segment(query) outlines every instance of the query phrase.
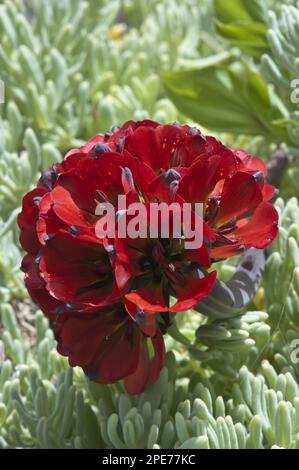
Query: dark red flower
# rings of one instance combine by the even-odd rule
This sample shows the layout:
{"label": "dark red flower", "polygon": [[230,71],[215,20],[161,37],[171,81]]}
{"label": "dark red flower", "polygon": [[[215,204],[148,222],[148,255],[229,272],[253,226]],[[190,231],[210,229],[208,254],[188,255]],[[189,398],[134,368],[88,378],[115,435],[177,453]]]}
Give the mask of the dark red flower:
{"label": "dark red flower", "polygon": [[[89,314],[81,313],[72,313],[60,316],[55,325],[54,329],[58,345],[57,349],[59,353],[68,357],[71,366],[80,366],[91,380],[102,383],[113,383],[125,377],[125,386],[128,392],[133,394],[140,393],[150,384],[156,381],[164,362],[164,343],[162,335],[156,324],[154,316],[148,318],[141,314],[137,321],[133,321],[120,303],[106,309],[93,312]],[[151,366],[147,341],[152,343],[154,354],[154,358]]]}
{"label": "dark red flower", "polygon": [[[114,265],[116,282],[120,290],[126,287],[125,298],[147,312],[176,312],[193,308],[201,299],[209,294],[215,282],[216,272],[207,273],[206,268],[210,267],[210,260],[208,250],[205,242],[198,249],[185,249],[185,239],[171,237],[162,239],[161,234],[162,217],[158,222],[157,232],[158,236],[150,236],[151,231],[155,222],[150,219],[150,210],[149,205],[145,204],[147,216],[147,230],[148,236],[145,238],[119,237],[117,230],[114,242],[114,251],[112,257],[112,264]],[[203,228],[203,235],[207,240],[211,234],[207,226]],[[174,305],[170,305],[171,295],[178,300]],[[172,217],[170,213],[170,228],[172,228]],[[127,217],[127,223],[131,222],[129,217]]]}
{"label": "dark red flower", "polygon": [[[217,273],[210,270],[211,261],[237,254],[252,246],[264,249],[277,235],[277,213],[269,202],[273,198],[274,188],[265,181],[266,167],[259,158],[250,156],[240,149],[229,149],[213,137],[205,136],[196,128],[174,124],[162,125],[149,120],[139,122],[129,121],[105,134],[96,136],[79,149],[74,149],[67,153],[62,162],[45,171],[36,187],[24,197],[22,211],[18,218],[21,245],[27,253],[22,262],[26,286],[31,296],[52,322],[60,353],[67,356],[71,366],[79,365],[91,379],[103,383],[109,383],[124,379],[128,393],[139,393],[149,384],[157,379],[164,362],[164,345],[162,336],[171,322],[171,313],[192,308],[212,290]],[[191,203],[192,209],[190,224],[194,230],[196,220],[201,217],[196,213],[196,203],[203,203],[203,244],[195,249],[187,248],[188,237],[177,238],[171,231],[167,238],[162,236],[163,217],[156,222],[158,233],[152,236],[148,207],[151,202],[176,203],[181,211],[186,203]],[[145,238],[120,235],[120,223],[130,203],[142,202],[146,209],[147,229]],[[108,216],[116,221],[116,234],[99,235],[98,224],[102,220],[98,210],[109,203],[114,210]],[[149,350],[155,351],[152,359]]]}
{"label": "dark red flower", "polygon": [[[253,157],[238,149],[228,149],[223,147],[218,149],[216,154],[212,155],[205,154],[190,166],[180,182],[178,194],[190,202],[202,202],[205,208],[204,217],[205,221],[214,231],[216,238],[212,245],[211,256],[216,259],[237,255],[251,247],[264,248],[270,244],[277,235],[278,215],[276,211],[268,201],[272,199],[275,193],[275,188],[266,182],[266,168],[263,162],[257,157]],[[254,236],[251,235],[254,229]]]}

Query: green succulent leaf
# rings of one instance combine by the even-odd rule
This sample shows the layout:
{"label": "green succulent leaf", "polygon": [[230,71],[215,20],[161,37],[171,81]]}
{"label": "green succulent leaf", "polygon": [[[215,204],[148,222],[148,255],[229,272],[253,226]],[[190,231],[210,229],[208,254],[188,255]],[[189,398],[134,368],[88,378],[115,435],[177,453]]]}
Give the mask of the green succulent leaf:
{"label": "green succulent leaf", "polygon": [[267,11],[263,0],[230,0],[229,2],[226,0],[214,0],[214,5],[217,18],[221,21],[225,23],[236,21],[253,21],[266,22],[266,15]]}
{"label": "green succulent leaf", "polygon": [[234,134],[240,134],[261,135],[269,139],[280,140],[288,137],[284,122],[280,121],[287,115],[286,111],[279,100],[271,91],[254,67],[235,63],[228,67],[217,65],[201,69],[183,70],[172,72],[165,72],[162,77],[167,93],[181,112],[198,123],[212,130],[222,132],[230,132]]}
{"label": "green succulent leaf", "polygon": [[267,11],[265,7],[265,2],[258,0],[233,0],[230,2],[223,0],[214,0],[216,18],[215,22],[217,30],[221,35],[230,41],[232,45],[239,47],[243,51],[251,55],[256,58],[260,58],[261,54],[268,50],[267,39]]}

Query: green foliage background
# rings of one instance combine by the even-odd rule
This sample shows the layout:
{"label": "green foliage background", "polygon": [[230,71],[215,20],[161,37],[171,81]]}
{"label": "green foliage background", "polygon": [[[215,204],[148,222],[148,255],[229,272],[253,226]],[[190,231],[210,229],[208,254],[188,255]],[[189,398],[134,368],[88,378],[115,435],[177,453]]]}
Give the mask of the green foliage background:
{"label": "green foliage background", "polygon": [[[0,109],[0,448],[299,448],[299,367],[291,357],[299,332],[299,209],[298,205],[299,147],[299,104],[291,102],[291,81],[299,77],[299,11],[295,1],[223,0],[49,0],[0,0],[0,78],[5,84],[5,100]],[[147,117],[163,122],[192,122],[222,138],[229,145],[239,146],[268,160],[277,148],[290,154],[291,162],[282,183],[280,198],[275,202],[280,218],[280,235],[269,249],[265,274],[260,289],[245,311],[229,314],[220,319],[211,319],[194,312],[180,313],[166,340],[168,352],[166,365],[158,382],[140,396],[129,397],[121,384],[106,386],[88,382],[79,368],[69,369],[66,360],[57,354],[53,335],[45,318],[28,300],[19,268],[21,257],[16,222],[23,195],[34,186],[40,170],[61,159],[63,153],[92,136],[126,120]],[[225,262],[218,265],[219,276],[226,281],[234,271],[234,262]]]}

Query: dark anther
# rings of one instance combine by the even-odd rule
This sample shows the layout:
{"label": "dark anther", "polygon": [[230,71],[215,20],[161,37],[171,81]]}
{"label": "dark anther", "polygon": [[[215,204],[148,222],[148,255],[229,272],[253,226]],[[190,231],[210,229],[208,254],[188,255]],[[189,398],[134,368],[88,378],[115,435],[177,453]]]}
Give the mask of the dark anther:
{"label": "dark anther", "polygon": [[67,310],[71,310],[74,309],[74,305],[69,303],[66,303],[65,306]]}
{"label": "dark anther", "polygon": [[172,125],[177,127],[181,127],[179,122],[175,121],[174,122],[173,120]]}
{"label": "dark anther", "polygon": [[54,311],[54,315],[58,316],[62,315],[65,311],[73,310],[74,309],[74,305],[68,303],[66,304],[62,304],[57,307],[56,308]]}
{"label": "dark anther", "polygon": [[118,140],[118,151],[121,152],[122,152],[124,147],[125,137],[120,137]]}
{"label": "dark anther", "polygon": [[92,155],[96,157],[97,157],[103,154],[104,153],[109,152],[110,149],[109,149],[108,145],[101,143],[96,143],[92,150]]}
{"label": "dark anther", "polygon": [[177,180],[175,180],[170,183],[170,187],[169,192],[170,190],[170,195],[171,199],[174,199],[179,183]]}
{"label": "dark anther", "polygon": [[245,246],[243,245],[241,245],[237,247],[235,251],[237,252],[241,252],[245,251]]}
{"label": "dark anther", "polygon": [[180,179],[181,177],[179,173],[175,170],[174,169],[170,169],[166,171],[163,176],[165,182],[170,184],[172,182]]}
{"label": "dark anther", "polygon": [[210,197],[208,200],[208,206],[206,210],[205,217],[207,219],[213,220],[216,216],[218,212],[219,208],[219,200],[216,198],[218,197]]}
{"label": "dark anther", "polygon": [[41,199],[41,197],[39,196],[37,196],[33,198],[33,203],[36,205],[38,205]]}
{"label": "dark anther", "polygon": [[54,234],[45,234],[43,238],[44,242],[48,242],[50,240],[54,237]]}
{"label": "dark anther", "polygon": [[52,168],[52,173],[56,175],[56,177],[58,177],[62,174],[58,172],[57,165],[58,164],[54,163],[51,168]]}
{"label": "dark anther", "polygon": [[255,175],[253,175],[257,182],[260,184],[263,182],[264,178],[262,171],[258,171],[253,174]]}
{"label": "dark anther", "polygon": [[58,175],[53,171],[43,171],[41,177],[41,182],[45,188],[46,187],[48,190],[52,190],[54,185],[56,182]]}
{"label": "dark anther", "polygon": [[65,310],[65,305],[63,304],[61,305],[60,305],[57,307],[55,309],[53,313],[55,314],[53,315],[60,316]]}
{"label": "dark anther", "polygon": [[123,167],[122,170],[122,183],[124,187],[125,191],[134,189],[134,181],[133,176],[131,170],[127,167]]}
{"label": "dark anther", "polygon": [[71,225],[69,228],[70,233],[74,235],[78,235],[79,234],[79,230],[75,225]]}
{"label": "dark anther", "polygon": [[195,127],[193,127],[189,129],[188,133],[190,136],[194,136],[194,135],[198,134],[198,129]]}
{"label": "dark anther", "polygon": [[146,259],[143,259],[142,261],[141,259],[140,266],[143,271],[151,269],[152,265],[150,261]]}
{"label": "dark anther", "polygon": [[212,247],[212,243],[211,242],[208,238],[204,237],[203,236],[203,240],[208,250],[210,251]]}
{"label": "dark anther", "polygon": [[114,255],[115,253],[115,247],[112,245],[107,245],[105,248],[107,253],[110,255]]}
{"label": "dark anther", "polygon": [[119,127],[115,125],[115,127],[114,125],[111,129],[111,132],[114,133],[120,130],[120,128]]}
{"label": "dark anther", "polygon": [[146,315],[144,311],[140,309],[138,309],[135,316],[135,320],[138,325],[143,325],[145,323],[146,319]]}
{"label": "dark anther", "polygon": [[35,265],[38,266],[39,266],[41,260],[41,256],[37,256],[34,261]]}

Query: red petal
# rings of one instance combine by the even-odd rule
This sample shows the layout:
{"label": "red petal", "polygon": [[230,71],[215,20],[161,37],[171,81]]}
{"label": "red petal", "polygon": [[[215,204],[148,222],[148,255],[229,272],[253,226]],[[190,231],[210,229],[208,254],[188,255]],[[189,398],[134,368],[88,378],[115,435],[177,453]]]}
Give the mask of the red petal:
{"label": "red petal", "polygon": [[247,224],[244,224],[233,233],[240,241],[240,242],[247,246],[253,246],[262,249],[269,245],[275,238],[278,232],[278,214],[275,208],[270,203],[262,202],[255,211],[252,217]]}
{"label": "red petal", "polygon": [[263,201],[268,202],[266,201],[270,201],[273,198],[276,193],[276,188],[265,181],[262,188]]}
{"label": "red petal", "polygon": [[211,250],[211,256],[212,258],[217,260],[224,259],[229,257],[236,256],[242,254],[245,250],[243,245],[242,249],[241,246],[242,244],[239,242],[235,244],[225,245],[217,247],[213,247]]}
{"label": "red petal", "polygon": [[158,330],[156,335],[151,338],[154,350],[154,356],[152,365],[150,368],[150,364],[148,350],[146,344],[146,340],[142,338],[141,354],[140,354],[138,366],[135,373],[125,379],[125,385],[127,392],[131,394],[135,394],[142,393],[145,389],[149,383],[154,383],[159,379],[160,372],[164,365],[165,357],[165,347],[163,337],[160,331]]}
{"label": "red petal", "polygon": [[70,365],[83,367],[84,371],[91,379],[101,383],[111,383],[133,373],[137,367],[140,346],[138,329],[132,327],[132,323],[116,310],[104,310],[89,314],[71,314],[58,320],[55,329],[56,337],[58,341],[58,352],[69,357]]}
{"label": "red petal", "polygon": [[219,213],[216,220],[218,226],[230,221],[232,219],[250,211],[258,205],[262,200],[262,193],[259,185],[253,176],[244,172],[238,172],[230,178],[225,180],[221,196],[220,207]]}
{"label": "red petal", "polygon": [[62,169],[62,173],[63,175],[70,172],[76,168],[80,160],[86,157],[86,153],[79,149],[73,149],[66,154],[63,161],[60,165],[59,169]]}
{"label": "red petal", "polygon": [[105,141],[105,136],[101,134],[98,134],[91,138],[84,146],[80,148],[81,151],[85,153],[89,153],[97,143],[104,143]]}
{"label": "red petal", "polygon": [[216,280],[217,271],[213,271],[203,278],[199,279],[188,277],[186,282],[184,286],[173,285],[178,301],[168,310],[172,312],[177,312],[186,310],[194,308],[197,303],[203,298],[207,296],[211,291],[213,287]]}
{"label": "red petal", "polygon": [[153,170],[158,171],[162,168],[167,169],[171,166],[171,159],[175,151],[183,141],[184,136],[181,128],[171,125],[160,126],[155,128],[140,126],[126,139],[126,147],[132,155],[149,165]]}
{"label": "red petal", "polygon": [[46,289],[44,280],[40,276],[38,265],[35,260],[37,259],[30,255],[26,255],[22,262],[22,267],[25,272],[25,279],[24,279],[26,287],[33,301],[38,304],[38,305],[48,318],[52,320],[56,319],[55,311],[59,308],[64,307],[64,303],[59,302],[58,300],[52,297]]}
{"label": "red petal", "polygon": [[215,155],[209,158],[200,158],[191,166],[186,174],[182,179],[179,186],[179,193],[187,202],[204,202],[215,185],[214,178],[220,162],[220,155]]}
{"label": "red petal", "polygon": [[119,292],[114,288],[112,272],[107,255],[103,248],[99,243],[93,245],[80,242],[71,236],[66,234],[60,234],[55,236],[47,242],[47,247],[44,251],[43,257],[40,263],[41,274],[51,295],[59,300],[69,303],[88,305],[90,308],[104,306],[109,304],[119,296]]}
{"label": "red petal", "polygon": [[147,336],[154,336],[157,330],[157,326],[155,316],[150,312],[144,311],[131,302],[126,300],[125,302],[125,306],[128,313],[132,319],[139,327],[142,332]]}
{"label": "red petal", "polygon": [[69,362],[71,366],[87,367],[98,353],[101,346],[105,348],[105,337],[113,333],[116,327],[113,316],[115,312],[103,312],[92,314],[71,314],[58,320],[56,327],[55,325],[56,338],[58,342],[58,352],[69,357]]}
{"label": "red petal", "polygon": [[160,331],[161,330],[158,330],[156,335],[153,337],[151,339],[154,349],[154,361],[152,366],[151,375],[151,383],[155,383],[159,377],[160,373],[161,370],[164,365],[165,357],[165,346],[163,337]]}
{"label": "red petal", "polygon": [[64,222],[69,225],[75,225],[79,227],[86,227],[87,221],[83,213],[74,202],[69,192],[64,188],[60,186],[56,186],[51,192],[51,197],[53,205],[53,209],[58,218],[59,218]]}
{"label": "red petal", "polygon": [[170,311],[164,300],[161,285],[153,283],[143,289],[137,290],[139,291],[129,293],[125,295],[126,299],[135,304],[142,310],[154,313],[161,312],[165,312]]}
{"label": "red petal", "polygon": [[130,375],[135,372],[138,366],[140,351],[140,331],[130,323],[126,323],[122,328],[120,328],[113,334],[104,340],[104,344],[101,345],[99,349],[99,353],[95,355],[90,365],[86,368],[84,370],[91,379],[104,383],[112,383]]}
{"label": "red petal", "polygon": [[145,338],[140,335],[140,346],[138,362],[137,367],[133,374],[129,375],[125,380],[125,385],[126,391],[130,394],[138,394],[142,393],[145,389],[147,385],[149,380],[150,366],[150,362],[148,350],[146,342],[146,338]]}
{"label": "red petal", "polygon": [[228,149],[222,146],[219,152],[212,155],[205,154],[198,158],[194,164],[190,167],[180,183],[179,189],[179,193],[187,202],[205,202],[208,196],[213,190],[218,182],[223,179],[232,176],[237,170],[237,160],[233,153]]}
{"label": "red petal", "polygon": [[42,198],[45,193],[46,193],[46,189],[42,188],[35,188],[35,189],[26,194],[23,199],[23,205],[22,212],[18,216],[17,222],[21,230],[20,237],[20,242],[24,250],[34,255],[38,252],[40,248],[40,244],[37,236],[36,227],[36,223],[38,218],[39,212],[39,204],[35,202],[35,198]]}
{"label": "red petal", "polygon": [[190,135],[190,126],[182,126],[185,132],[185,138],[183,143],[181,147],[177,151],[177,155],[174,156],[182,166],[188,167],[190,166],[195,162],[197,158],[202,156],[206,152],[208,147],[208,143],[206,139],[199,130],[195,131],[197,133]]}
{"label": "red petal", "polygon": [[246,153],[244,150],[238,148],[234,148],[232,149],[231,149],[235,156],[237,156],[241,161],[245,170],[250,172],[254,172],[261,171],[265,177],[267,173],[267,169],[265,164],[261,158],[252,156],[251,155]]}

